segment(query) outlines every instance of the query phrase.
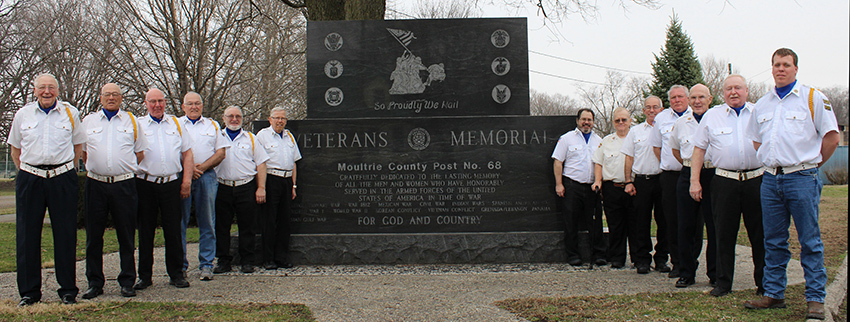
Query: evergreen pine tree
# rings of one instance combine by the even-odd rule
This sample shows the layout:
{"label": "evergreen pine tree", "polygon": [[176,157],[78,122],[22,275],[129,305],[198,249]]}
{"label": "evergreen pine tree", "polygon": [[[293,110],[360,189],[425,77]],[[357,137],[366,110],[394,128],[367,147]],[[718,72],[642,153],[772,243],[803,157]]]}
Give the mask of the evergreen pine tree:
{"label": "evergreen pine tree", "polygon": [[671,86],[678,84],[689,88],[694,85],[700,83],[704,83],[701,66],[699,61],[693,49],[693,45],[689,36],[682,30],[682,26],[675,13],[671,18],[671,22],[668,27],[665,46],[662,49],[660,55],[654,55],[656,60],[652,65],[653,73],[653,81],[650,87],[650,93],[661,98],[664,107],[670,106],[667,96],[667,92]]}

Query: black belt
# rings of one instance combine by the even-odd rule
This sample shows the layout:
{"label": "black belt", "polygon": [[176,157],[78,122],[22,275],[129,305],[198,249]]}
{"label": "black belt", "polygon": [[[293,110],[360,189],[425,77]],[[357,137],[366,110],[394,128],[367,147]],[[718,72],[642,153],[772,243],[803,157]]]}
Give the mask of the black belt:
{"label": "black belt", "polygon": [[658,174],[653,175],[635,174],[635,179],[639,179],[638,178],[646,180],[650,180],[658,176]]}

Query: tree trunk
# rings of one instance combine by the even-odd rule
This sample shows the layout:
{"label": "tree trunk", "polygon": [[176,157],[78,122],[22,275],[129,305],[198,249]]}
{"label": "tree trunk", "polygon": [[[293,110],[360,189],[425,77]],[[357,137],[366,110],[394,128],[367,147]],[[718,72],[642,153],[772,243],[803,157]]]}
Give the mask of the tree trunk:
{"label": "tree trunk", "polygon": [[350,20],[383,20],[386,7],[386,0],[310,0],[305,2],[307,8],[308,18],[311,21]]}

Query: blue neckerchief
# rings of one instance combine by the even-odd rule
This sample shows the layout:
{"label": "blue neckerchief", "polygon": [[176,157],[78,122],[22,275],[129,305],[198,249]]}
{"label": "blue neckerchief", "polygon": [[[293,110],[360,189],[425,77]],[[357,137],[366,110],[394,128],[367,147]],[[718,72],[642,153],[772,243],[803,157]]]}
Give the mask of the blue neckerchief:
{"label": "blue neckerchief", "polygon": [[729,106],[731,107],[729,108],[731,108],[735,111],[737,115],[740,115],[741,110],[745,107],[746,104],[745,104],[741,106],[736,108],[736,107]]}
{"label": "blue neckerchief", "polygon": [[676,111],[671,108],[671,110],[675,113],[680,117],[686,112],[687,112],[687,109],[681,112],[681,113]]}
{"label": "blue neckerchief", "polygon": [[151,120],[152,118],[155,122],[160,123],[162,120],[162,118],[157,118],[151,115],[150,114]]}
{"label": "blue neckerchief", "polygon": [[104,108],[102,108],[102,110],[108,119],[109,120],[111,120],[111,118],[118,114],[119,110],[111,111],[107,110]]}
{"label": "blue neckerchief", "polygon": [[45,112],[45,114],[49,114],[50,111],[57,105],[57,101],[55,101],[50,107],[46,108],[41,107],[40,103],[39,106],[39,108]]}
{"label": "blue neckerchief", "polygon": [[280,138],[283,138],[283,131],[281,132],[274,132],[279,135]]}
{"label": "blue neckerchief", "polygon": [[704,112],[703,114],[699,114],[693,113],[693,115],[697,122],[699,123],[704,115]]}
{"label": "blue neckerchief", "polygon": [[795,81],[785,86],[781,87],[777,87],[775,88],[778,95],[781,99],[788,95],[796,84],[797,83],[796,79]]}
{"label": "blue neckerchief", "polygon": [[194,124],[202,118],[200,117],[199,116],[196,120],[195,118],[194,120],[188,117],[186,118],[188,119]]}
{"label": "blue neckerchief", "polygon": [[582,131],[582,134],[587,144],[589,141],[589,139],[592,133],[583,133]]}
{"label": "blue neckerchief", "polygon": [[233,131],[228,128],[225,129],[228,136],[229,136],[231,140],[232,142],[239,133],[240,133],[242,129],[241,128],[235,131]]}

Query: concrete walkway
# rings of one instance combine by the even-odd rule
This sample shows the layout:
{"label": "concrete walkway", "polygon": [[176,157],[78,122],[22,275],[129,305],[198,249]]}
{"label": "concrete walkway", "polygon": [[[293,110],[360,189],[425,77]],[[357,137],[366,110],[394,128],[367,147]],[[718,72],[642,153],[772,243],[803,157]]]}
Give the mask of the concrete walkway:
{"label": "concrete walkway", "polygon": [[[230,273],[215,276],[215,280],[203,282],[197,279],[197,244],[190,244],[188,248],[190,263],[190,288],[178,289],[168,285],[163,262],[163,248],[157,249],[153,286],[139,293],[132,301],[184,301],[206,303],[246,303],[250,302],[271,303],[301,303],[307,305],[318,321],[523,321],[515,316],[492,305],[495,301],[513,298],[542,297],[564,297],[590,295],[630,294],[645,292],[710,291],[703,264],[697,276],[697,284],[687,289],[675,289],[674,280],[655,272],[645,275],[637,275],[634,269],[611,269],[607,266],[590,270],[574,268],[565,264],[434,265],[360,266],[301,266],[287,270],[266,271],[262,269],[253,274]],[[737,246],[735,290],[754,289],[749,247]],[[119,294],[119,288],[115,279],[118,273],[118,253],[105,255],[104,261],[107,278],[105,293],[94,301],[126,301]],[[18,301],[15,273],[2,273],[0,277],[0,297]],[[44,302],[59,301],[53,290],[58,289],[52,269],[44,269],[43,278]],[[803,283],[802,270],[798,261],[789,264],[789,284]],[[87,285],[84,273],[84,262],[77,262],[78,286],[84,291]],[[789,299],[796,302],[803,299]]]}

